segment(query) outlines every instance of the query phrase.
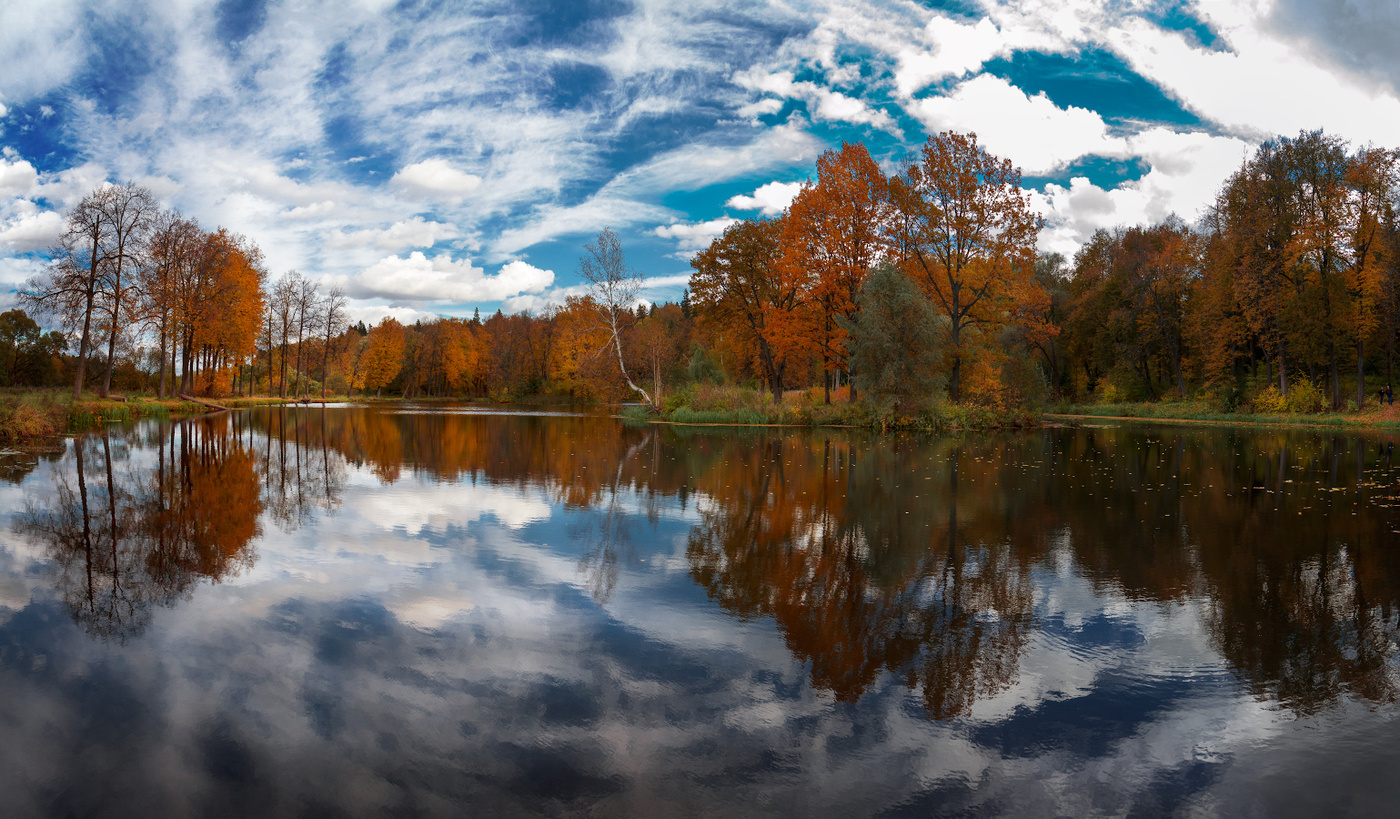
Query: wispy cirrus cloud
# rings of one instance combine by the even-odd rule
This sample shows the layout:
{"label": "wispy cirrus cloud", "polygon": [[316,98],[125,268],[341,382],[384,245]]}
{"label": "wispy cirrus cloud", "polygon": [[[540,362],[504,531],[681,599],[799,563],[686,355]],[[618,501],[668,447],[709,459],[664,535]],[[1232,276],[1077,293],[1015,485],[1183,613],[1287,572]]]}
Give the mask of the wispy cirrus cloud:
{"label": "wispy cirrus cloud", "polygon": [[[101,182],[141,181],[207,226],[224,225],[259,242],[274,274],[291,268],[341,282],[394,273],[378,266],[386,258],[523,260],[540,270],[565,270],[551,288],[573,287],[573,261],[584,241],[611,225],[645,267],[663,268],[696,249],[710,226],[744,213],[778,214],[821,151],[861,139],[889,170],[940,128],[967,130],[1026,170],[1048,222],[1042,246],[1066,249],[1096,227],[1176,212],[1194,218],[1233,162],[1267,136],[1323,126],[1354,142],[1394,143],[1388,123],[1400,120],[1396,57],[1387,44],[1398,14],[1384,0],[1179,2],[1067,0],[972,0],[934,8],[901,0],[741,4],[720,0],[570,6],[569,14],[530,4],[461,3],[411,8],[385,1],[228,4],[198,0],[172,7],[139,0],[17,0],[0,8],[0,149],[0,253],[17,260],[42,251],[65,209]],[[359,290],[358,308],[406,297],[396,285]],[[436,278],[443,294],[469,292]]]}

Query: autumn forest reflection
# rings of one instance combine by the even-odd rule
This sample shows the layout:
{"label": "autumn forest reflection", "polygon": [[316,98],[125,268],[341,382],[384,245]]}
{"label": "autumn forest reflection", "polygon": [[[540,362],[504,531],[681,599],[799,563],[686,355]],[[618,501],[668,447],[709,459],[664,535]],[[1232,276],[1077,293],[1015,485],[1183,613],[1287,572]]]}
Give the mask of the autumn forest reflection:
{"label": "autumn forest reflection", "polygon": [[1397,472],[1391,439],[1313,432],[1140,427],[1057,429],[984,437],[871,436],[837,431],[717,431],[626,425],[602,416],[493,414],[406,406],[393,409],[278,409],[200,419],[81,438],[54,468],[52,489],[35,492],[15,528],[50,550],[59,594],[82,628],[97,637],[125,639],[141,632],[156,608],[177,604],[203,582],[218,583],[253,566],[266,524],[289,532],[339,508],[356,473],[388,485],[412,476],[469,493],[480,484],[535,493],[562,511],[579,546],[579,580],[600,606],[618,598],[660,518],[680,514],[690,523],[682,549],[689,576],[720,609],[737,619],[772,622],[815,689],[840,702],[856,702],[886,678],[906,685],[931,720],[957,718],[1017,683],[1024,658],[1047,629],[1062,628],[1045,601],[1046,579],[1066,571],[1083,578],[1103,597],[1135,606],[1197,605],[1219,659],[1250,694],[1305,715],[1350,697],[1383,704],[1400,697],[1400,568]]}

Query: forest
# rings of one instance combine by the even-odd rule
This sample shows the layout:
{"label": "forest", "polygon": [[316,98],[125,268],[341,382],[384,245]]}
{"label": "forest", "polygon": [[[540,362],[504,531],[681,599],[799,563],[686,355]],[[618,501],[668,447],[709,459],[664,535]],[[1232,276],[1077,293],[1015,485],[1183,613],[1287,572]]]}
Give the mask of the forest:
{"label": "forest", "polygon": [[361,395],[590,402],[640,399],[658,409],[677,407],[705,390],[825,404],[867,401],[903,413],[942,403],[1000,407],[1201,399],[1226,412],[1357,410],[1392,378],[1400,329],[1400,152],[1352,145],[1319,130],[1266,141],[1221,185],[1212,205],[1193,224],[1174,214],[1155,224],[1098,230],[1072,258],[1036,252],[1042,221],[1011,162],[989,154],[972,133],[932,135],[903,168],[889,176],[859,142],[826,153],[784,214],[735,222],[691,260],[691,284],[679,303],[650,304],[635,297],[642,280],[609,229],[587,246],[579,267],[590,292],[540,312],[351,325],[344,292],[292,271],[273,279],[255,241],[163,209],[149,191],[134,185],[101,187],[74,208],[46,269],[19,293],[22,309],[0,315],[0,380],[13,385],[72,385],[75,398],[84,390],[296,398]]}

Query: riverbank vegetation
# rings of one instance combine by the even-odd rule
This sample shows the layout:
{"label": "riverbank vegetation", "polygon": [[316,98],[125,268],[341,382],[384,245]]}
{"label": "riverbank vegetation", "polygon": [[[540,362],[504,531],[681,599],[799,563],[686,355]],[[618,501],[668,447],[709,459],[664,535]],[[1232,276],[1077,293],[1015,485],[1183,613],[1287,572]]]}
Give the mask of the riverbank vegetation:
{"label": "riverbank vegetation", "polygon": [[[1042,222],[1011,163],[988,154],[972,134],[938,133],[895,175],[887,175],[861,144],[847,144],[818,158],[815,176],[780,214],[734,222],[692,259],[689,287],[680,303],[650,304],[635,300],[640,274],[627,265],[615,235],[605,230],[580,260],[587,291],[540,312],[350,325],[342,292],[291,272],[272,280],[254,241],[159,209],[150,193],[132,185],[100,188],[75,208],[47,269],[19,294],[25,307],[62,330],[46,332],[20,309],[0,315],[0,385],[73,386],[73,401],[82,401],[86,372],[98,372],[96,394],[280,399],[343,396],[605,403],[641,399],[663,418],[696,423],[791,423],[942,427],[1017,424],[1046,405],[1113,406],[1140,417],[1199,405],[1192,413],[1240,417],[1369,416],[1394,372],[1400,329],[1400,239],[1396,151],[1353,147],[1320,131],[1266,141],[1227,181],[1196,225],[1170,215],[1157,224],[1098,230],[1073,257],[1035,253]],[[14,404],[15,428],[37,428],[45,411]]]}

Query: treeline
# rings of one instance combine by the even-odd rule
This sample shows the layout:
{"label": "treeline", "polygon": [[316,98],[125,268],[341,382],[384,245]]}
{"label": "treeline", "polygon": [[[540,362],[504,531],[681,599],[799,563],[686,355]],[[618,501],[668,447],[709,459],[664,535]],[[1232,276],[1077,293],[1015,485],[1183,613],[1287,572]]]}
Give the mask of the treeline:
{"label": "treeline", "polygon": [[68,215],[63,235],[50,253],[50,265],[19,293],[20,301],[58,324],[78,342],[76,356],[67,362],[72,371],[74,399],[81,396],[90,363],[100,364],[103,374],[97,392],[105,397],[112,388],[114,375],[125,364],[127,389],[157,385],[161,398],[166,396],[167,378],[179,374],[176,390],[214,392],[227,373],[247,367],[264,313],[266,273],[260,249],[252,241],[221,228],[209,232],[176,211],[162,210],[149,190],[130,184],[101,187],[83,199]]}
{"label": "treeline", "polygon": [[1108,399],[1148,399],[1203,390],[1229,410],[1248,399],[1264,410],[1338,408],[1366,403],[1368,372],[1375,386],[1391,381],[1400,331],[1400,233],[1397,229],[1397,151],[1367,148],[1352,151],[1343,141],[1318,131],[1266,142],[1225,184],[1197,230],[1173,218],[1154,226],[1098,232],[1067,267],[1061,258],[1043,260],[1039,278],[1052,296],[1052,318],[1063,330],[1043,351],[1055,388],[1073,396]]}
{"label": "treeline", "polygon": [[812,401],[855,400],[863,395],[904,413],[942,399],[1004,408],[1047,400],[1108,401],[1204,397],[1231,411],[1247,402],[1262,411],[1365,405],[1368,374],[1390,380],[1400,331],[1400,231],[1397,227],[1397,151],[1349,145],[1320,131],[1267,141],[1228,179],[1198,226],[1171,215],[1158,224],[1098,231],[1072,259],[1035,252],[1041,223],[1013,165],[986,152],[973,135],[944,133],[931,137],[901,172],[888,177],[860,143],[820,156],[815,175],[781,215],[735,222],[693,259],[690,286],[680,304],[635,305],[635,281],[610,230],[585,248],[584,274],[602,261],[608,275],[587,277],[589,293],[539,313],[348,326],[344,294],[292,273],[270,282],[259,250],[250,240],[159,209],[149,191],[133,186],[101,188],[75,208],[50,266],[21,297],[58,320],[78,345],[76,358],[48,357],[71,368],[77,394],[90,361],[105,368],[99,391],[124,389],[280,395],[351,394],[612,400],[640,393],[656,404],[692,382],[749,385],[772,393],[806,389]]}

